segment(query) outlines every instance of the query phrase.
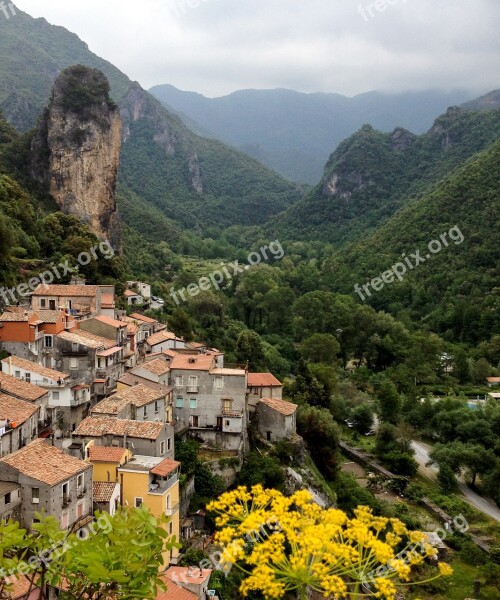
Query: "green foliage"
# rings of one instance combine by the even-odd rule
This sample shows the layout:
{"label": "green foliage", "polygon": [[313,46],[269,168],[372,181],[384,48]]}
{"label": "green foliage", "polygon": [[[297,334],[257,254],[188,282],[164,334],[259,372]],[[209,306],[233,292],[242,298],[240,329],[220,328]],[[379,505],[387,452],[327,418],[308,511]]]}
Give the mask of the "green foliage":
{"label": "green foliage", "polygon": [[321,472],[327,479],[332,480],[336,478],[338,463],[338,452],[340,437],[340,430],[328,409],[305,404],[299,407],[297,418],[297,430],[307,443],[311,456]]}
{"label": "green foliage", "polygon": [[355,408],[352,412],[352,419],[354,420],[354,424],[355,428],[360,434],[364,434],[370,431],[373,426],[374,422],[374,414],[372,408],[367,404],[363,403]]}
{"label": "green foliage", "polygon": [[274,456],[261,454],[257,451],[253,451],[247,455],[237,479],[237,484],[250,487],[254,485],[260,484],[265,488],[270,488],[282,490],[285,479],[280,460]]}

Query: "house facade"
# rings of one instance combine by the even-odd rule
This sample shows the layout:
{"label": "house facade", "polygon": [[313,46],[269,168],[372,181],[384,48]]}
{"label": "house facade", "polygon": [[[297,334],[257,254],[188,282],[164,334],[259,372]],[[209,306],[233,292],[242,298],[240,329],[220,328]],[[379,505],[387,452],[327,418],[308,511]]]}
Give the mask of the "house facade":
{"label": "house facade", "polygon": [[248,406],[250,411],[255,412],[258,402],[262,398],[271,398],[282,399],[283,384],[271,373],[252,373],[248,372]]}
{"label": "house facade", "polygon": [[274,398],[264,398],[259,401],[257,407],[258,427],[261,434],[270,442],[278,442],[291,436],[296,433],[296,417],[297,405],[287,401]]}
{"label": "house facade", "polygon": [[4,394],[0,394],[0,457],[13,453],[30,443],[38,437],[38,420],[39,406]]}
{"label": "house facade", "polygon": [[101,314],[102,289],[98,286],[90,285],[47,285],[41,284],[35,290],[32,295],[32,310],[36,311],[41,310],[64,310],[76,319],[80,321],[93,316],[97,316]]}

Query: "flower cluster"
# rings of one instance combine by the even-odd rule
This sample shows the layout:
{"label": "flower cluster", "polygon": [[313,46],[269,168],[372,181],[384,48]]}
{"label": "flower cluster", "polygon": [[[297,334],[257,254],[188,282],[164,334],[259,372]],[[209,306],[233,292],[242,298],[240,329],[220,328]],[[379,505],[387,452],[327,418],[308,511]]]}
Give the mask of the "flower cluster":
{"label": "flower cluster", "polygon": [[[245,595],[254,590],[260,591],[266,599],[283,598],[287,592],[294,592],[305,598],[308,590],[320,592],[326,598],[336,599],[369,596],[393,600],[399,585],[409,585],[412,567],[422,564],[427,557],[435,556],[436,551],[426,540],[423,532],[411,531],[399,520],[375,516],[369,508],[361,506],[356,509],[354,518],[349,518],[343,511],[333,508],[323,509],[314,502],[309,492],[302,490],[287,498],[276,490],[265,490],[259,484],[249,491],[243,487],[224,494],[207,507],[218,514],[216,539],[223,549],[222,561],[236,564],[247,575],[239,589]],[[410,553],[407,561],[399,558],[413,543],[420,543],[423,553]],[[436,577],[451,574],[450,566],[440,562]],[[382,573],[367,584],[366,575],[382,566]]]}

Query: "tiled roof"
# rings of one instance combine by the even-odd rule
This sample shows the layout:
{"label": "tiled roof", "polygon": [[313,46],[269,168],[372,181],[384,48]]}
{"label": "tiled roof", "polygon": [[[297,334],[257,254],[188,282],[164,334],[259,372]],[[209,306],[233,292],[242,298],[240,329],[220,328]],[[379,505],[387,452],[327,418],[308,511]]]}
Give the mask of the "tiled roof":
{"label": "tiled roof", "polygon": [[142,295],[139,293],[135,292],[131,290],[125,290],[124,295],[126,297],[139,297]]}
{"label": "tiled roof", "polygon": [[61,316],[65,316],[65,312],[61,311],[53,310],[37,310],[36,313],[40,319],[43,323],[52,324],[58,323],[61,318]]}
{"label": "tiled roof", "polygon": [[39,411],[39,407],[36,405],[4,394],[0,394],[0,420],[5,420],[9,419],[10,421],[21,425],[32,416]]}
{"label": "tiled roof", "polygon": [[40,284],[33,293],[34,296],[80,297],[95,297],[98,292],[98,286],[80,285],[48,285]]}
{"label": "tiled roof", "polygon": [[21,574],[20,576],[13,575],[6,577],[6,581],[9,585],[9,591],[6,597],[10,600],[23,600],[28,596],[26,596],[31,589],[33,594],[33,586],[27,576]]}
{"label": "tiled roof", "polygon": [[212,356],[204,355],[188,355],[178,354],[174,357],[173,357],[170,364],[171,370],[177,369],[182,370],[191,370],[208,371],[214,366],[214,359]]}
{"label": "tiled roof", "polygon": [[94,317],[94,320],[96,320],[100,322],[105,324],[110,325],[116,328],[121,328],[126,327],[126,323],[123,322],[113,318],[106,316],[97,316],[99,317]]}
{"label": "tiled roof", "polygon": [[280,413],[285,416],[289,416],[295,413],[297,409],[297,405],[290,402],[284,400],[267,398],[264,398],[259,401],[263,404]]}
{"label": "tiled roof", "polygon": [[148,337],[147,340],[148,345],[152,346],[171,340],[180,339],[172,332],[164,330],[165,331],[160,331]]}
{"label": "tiled roof", "polygon": [[141,368],[151,372],[152,373],[159,376],[167,373],[170,371],[170,367],[169,363],[165,360],[159,359],[154,359],[154,360],[146,362],[138,366],[137,368]]}
{"label": "tiled roof", "polygon": [[25,359],[16,356],[12,356],[2,360],[2,363],[6,366],[3,368],[8,370],[10,363],[14,366],[37,374],[43,377],[57,382],[60,379],[64,380],[69,378],[69,375],[37,364]]}
{"label": "tiled roof", "polygon": [[196,594],[186,589],[179,586],[178,583],[170,579],[166,575],[162,575],[162,579],[167,586],[167,591],[158,592],[156,600],[199,600],[199,596]]}
{"label": "tiled roof", "polygon": [[102,337],[80,329],[72,333],[66,332],[62,332],[57,335],[58,338],[74,343],[78,343],[94,349],[109,349],[116,346],[116,342],[107,338]]}
{"label": "tiled roof", "polygon": [[0,317],[0,322],[28,322],[32,316],[39,316],[35,312],[22,310],[23,311],[13,311],[9,310],[4,312]]}
{"label": "tiled roof", "polygon": [[0,373],[0,391],[9,395],[28,401],[35,401],[48,394],[47,390],[41,388],[33,384],[21,381],[16,378],[4,373]]}
{"label": "tiled roof", "polygon": [[103,435],[112,435],[121,437],[125,436],[136,438],[155,440],[160,436],[164,429],[164,424],[159,422],[141,421],[137,421],[107,417],[95,417],[91,416],[83,420],[73,434],[77,436],[90,437],[100,437]]}
{"label": "tiled roof", "polygon": [[51,486],[58,484],[89,469],[89,464],[72,456],[66,454],[43,439],[38,439],[21,449],[1,459],[0,464],[5,464],[14,468],[26,476]]}
{"label": "tiled roof", "polygon": [[261,387],[282,386],[282,383],[271,373],[248,373],[248,383],[249,387]]}
{"label": "tiled roof", "polygon": [[123,375],[118,381],[118,382],[130,387],[132,387],[141,384],[151,388],[156,391],[165,395],[172,389],[165,385],[154,382],[135,374],[132,372],[128,372]]}
{"label": "tiled roof", "polygon": [[115,492],[116,487],[118,483],[112,482],[107,482],[93,481],[93,498],[94,502],[103,503],[110,502]]}
{"label": "tiled roof", "polygon": [[139,313],[134,313],[130,315],[130,317],[138,320],[144,322],[153,324],[158,322],[157,320],[146,316]]}
{"label": "tiled roof", "polygon": [[122,397],[117,394],[113,394],[113,395],[106,398],[96,404],[91,410],[91,414],[117,415],[127,407],[131,402],[127,399]]}
{"label": "tiled roof", "polygon": [[114,294],[108,293],[104,293],[102,294],[101,295],[101,306],[107,308],[113,308],[115,305],[115,301]]}
{"label": "tiled roof", "polygon": [[187,584],[192,584],[199,585],[211,576],[213,570],[209,569],[202,569],[200,574],[200,567],[181,567],[171,566],[165,573],[166,576],[173,581],[183,582]]}
{"label": "tiled roof", "polygon": [[175,470],[181,466],[180,462],[166,458],[152,469],[150,470],[151,474],[160,476],[165,477]]}
{"label": "tiled roof", "polygon": [[125,448],[110,446],[105,446],[93,445],[88,449],[89,455],[89,460],[92,462],[97,462],[120,463],[127,452]]}
{"label": "tiled roof", "polygon": [[500,377],[488,377],[487,380],[490,383],[500,383]]}

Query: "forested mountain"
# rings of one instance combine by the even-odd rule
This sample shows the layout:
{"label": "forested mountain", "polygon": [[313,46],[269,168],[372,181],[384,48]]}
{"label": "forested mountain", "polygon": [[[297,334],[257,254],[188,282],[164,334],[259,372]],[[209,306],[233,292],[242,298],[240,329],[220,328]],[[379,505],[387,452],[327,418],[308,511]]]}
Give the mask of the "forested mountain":
{"label": "forested mountain", "polygon": [[262,223],[269,217],[282,211],[299,198],[300,194],[295,187],[251,158],[234,150],[215,140],[205,140],[195,135],[175,116],[150,95],[111,64],[92,53],[84,42],[64,28],[51,25],[44,19],[35,19],[17,9],[17,14],[8,20],[0,20],[0,107],[9,122],[22,131],[32,127],[48,102],[53,83],[59,72],[70,65],[80,64],[99,69],[110,81],[112,98],[118,103],[124,125],[118,203],[127,224],[142,232],[147,231],[155,241],[166,239],[184,227],[200,230],[213,225],[214,220],[225,225],[237,224],[250,225]]}
{"label": "forested mountain", "polygon": [[363,126],[358,132],[340,144],[328,161],[322,181],[310,191],[305,198],[267,225],[268,230],[278,231],[282,239],[298,239],[321,240],[341,245],[365,236],[387,220],[401,207],[424,192],[476,153],[483,150],[500,137],[500,109],[477,112],[451,107],[446,113],[438,118],[429,132],[420,136],[398,127],[390,134],[381,133],[368,125]]}
{"label": "forested mountain", "polygon": [[430,127],[434,118],[452,105],[459,104],[471,96],[464,92],[423,92],[392,94],[373,91],[350,98],[337,94],[314,93],[307,94],[285,89],[267,90],[242,90],[220,98],[207,98],[200,94],[182,91],[169,84],[152,87],[150,92],[168,107],[176,110],[189,126],[198,132],[207,130],[213,132],[213,136],[246,152],[291,180],[314,184],[321,176],[323,166],[332,150],[344,139],[352,134],[366,122],[383,131],[390,131],[398,125],[421,134]]}
{"label": "forested mountain", "polygon": [[[419,250],[424,261],[416,267],[416,260],[410,258],[415,269],[408,269],[402,281],[385,285],[379,292],[369,288],[372,296],[364,295],[366,300],[378,310],[387,310],[407,323],[413,322],[426,329],[442,333],[446,338],[474,343],[500,331],[500,269],[497,231],[500,225],[500,139],[487,150],[472,157],[466,164],[421,197],[412,201],[370,236],[347,247],[323,265],[324,281],[331,289],[352,293],[356,284],[361,286],[376,277]],[[448,238],[448,247],[441,241],[442,250],[429,257],[428,244],[453,228],[453,240]]]}

